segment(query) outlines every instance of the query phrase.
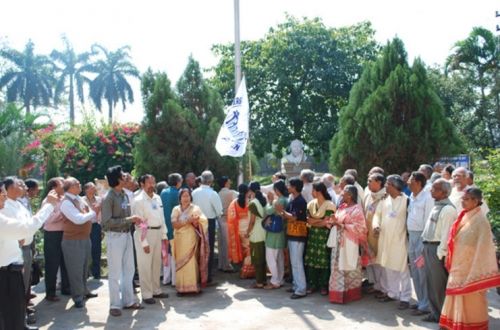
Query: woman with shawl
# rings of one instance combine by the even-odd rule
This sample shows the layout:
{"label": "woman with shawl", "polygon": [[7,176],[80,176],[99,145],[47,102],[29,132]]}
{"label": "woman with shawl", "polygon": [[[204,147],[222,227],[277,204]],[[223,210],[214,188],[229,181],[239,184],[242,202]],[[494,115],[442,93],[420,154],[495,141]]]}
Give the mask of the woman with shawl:
{"label": "woman with shawl", "polygon": [[448,252],[445,265],[449,273],[444,304],[441,314],[439,325],[444,329],[488,329],[488,314],[487,289],[500,286],[500,275],[498,268],[490,225],[487,218],[481,210],[482,198],[482,191],[477,188],[467,188],[462,199],[462,210],[451,228],[448,241]]}
{"label": "woman with shawl", "polygon": [[330,302],[343,304],[349,302],[361,299],[362,270],[361,269],[360,246],[364,247],[366,252],[367,240],[367,230],[363,210],[357,201],[358,195],[358,189],[353,185],[346,185],[342,193],[343,197],[343,202],[330,221],[333,226],[331,230],[329,242],[332,241],[331,248],[331,273],[329,283],[329,296]]}
{"label": "woman with shawl", "polygon": [[176,265],[176,285],[177,295],[181,296],[187,293],[198,293],[206,286],[208,275],[208,260],[209,254],[208,231],[208,220],[202,213],[200,208],[192,203],[192,197],[189,189],[184,188],[179,191],[180,205],[176,206],[172,211],[172,224],[175,230],[176,246],[174,254]]}

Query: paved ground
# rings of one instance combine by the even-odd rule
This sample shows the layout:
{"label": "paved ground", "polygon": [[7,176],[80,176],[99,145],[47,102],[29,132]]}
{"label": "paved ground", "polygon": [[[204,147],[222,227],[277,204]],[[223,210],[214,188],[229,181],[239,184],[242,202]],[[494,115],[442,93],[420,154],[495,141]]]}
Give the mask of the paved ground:
{"label": "paved ground", "polygon": [[[175,289],[169,286],[162,288],[171,296],[155,305],[147,305],[145,310],[137,311],[125,311],[121,317],[115,318],[108,315],[109,303],[107,281],[89,281],[91,287],[99,296],[88,301],[85,309],[75,309],[72,302],[66,297],[59,302],[51,303],[43,300],[44,293],[43,281],[35,290],[39,296],[34,300],[37,310],[38,326],[43,329],[181,329],[330,329],[334,327],[344,329],[395,329],[400,328],[423,329],[438,329],[437,325],[420,321],[421,317],[411,316],[408,311],[398,311],[394,302],[379,303],[371,296],[366,296],[360,301],[345,305],[334,305],[329,303],[326,297],[314,294],[300,300],[291,300],[286,290],[287,286],[278,290],[267,291],[263,290],[247,289],[252,280],[239,280],[236,274],[217,273],[218,286],[207,288],[200,296],[179,298],[175,294]],[[493,291],[489,294],[490,308],[490,329],[500,329],[500,296]]]}

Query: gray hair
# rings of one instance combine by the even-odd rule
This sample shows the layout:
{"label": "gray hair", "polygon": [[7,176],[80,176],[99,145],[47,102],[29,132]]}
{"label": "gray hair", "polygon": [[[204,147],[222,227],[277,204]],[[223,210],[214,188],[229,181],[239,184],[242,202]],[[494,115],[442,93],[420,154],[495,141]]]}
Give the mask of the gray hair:
{"label": "gray hair", "polygon": [[168,185],[166,181],[161,181],[156,184],[156,190],[157,194],[160,194],[164,189],[168,187]]}
{"label": "gray hair", "polygon": [[214,176],[212,172],[208,170],[204,171],[203,171],[201,175],[201,183],[205,185],[209,185],[213,183],[214,179]]}
{"label": "gray hair", "polygon": [[72,177],[68,177],[64,180],[63,184],[63,188],[66,193],[72,186],[77,184],[78,182],[78,180],[76,178]]}
{"label": "gray hair", "polygon": [[306,181],[310,183],[312,183],[314,180],[315,174],[312,170],[308,169],[303,169],[300,173],[300,177],[301,179]]}
{"label": "gray hair", "polygon": [[334,176],[330,173],[325,173],[321,178],[321,182],[323,182],[327,188],[329,188],[333,186],[335,180]]}
{"label": "gray hair", "polygon": [[394,174],[392,174],[387,177],[386,181],[392,185],[399,191],[403,191],[404,187],[404,182],[400,175]]}
{"label": "gray hair", "polygon": [[449,196],[452,188],[451,185],[448,180],[442,179],[444,178],[439,178],[432,184],[435,184],[439,185],[439,189],[445,193],[448,198]]}
{"label": "gray hair", "polygon": [[431,176],[430,181],[432,183],[433,183],[437,180],[443,176],[439,173],[434,172]]}
{"label": "gray hair", "polygon": [[421,166],[420,164],[418,171],[424,174],[427,180],[429,180],[433,172],[433,169],[431,165],[427,164],[422,164]]}
{"label": "gray hair", "polygon": [[347,169],[344,173],[344,175],[351,175],[356,181],[358,177],[358,173],[356,169]]}

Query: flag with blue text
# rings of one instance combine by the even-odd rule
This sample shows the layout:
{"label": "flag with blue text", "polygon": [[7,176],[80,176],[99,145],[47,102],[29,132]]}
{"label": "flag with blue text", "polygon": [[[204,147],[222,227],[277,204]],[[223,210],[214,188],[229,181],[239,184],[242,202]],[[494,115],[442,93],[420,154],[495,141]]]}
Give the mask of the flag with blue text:
{"label": "flag with blue text", "polygon": [[240,84],[235,98],[232,104],[227,111],[226,117],[222,125],[218,135],[215,148],[221,156],[241,157],[245,154],[249,133],[249,105],[245,80],[244,76]]}

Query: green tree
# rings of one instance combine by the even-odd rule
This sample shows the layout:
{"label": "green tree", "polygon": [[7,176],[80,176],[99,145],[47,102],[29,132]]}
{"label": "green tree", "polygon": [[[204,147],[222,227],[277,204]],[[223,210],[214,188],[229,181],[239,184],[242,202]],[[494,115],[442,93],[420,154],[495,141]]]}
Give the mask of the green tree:
{"label": "green tree", "polygon": [[190,56],[185,70],[177,82],[176,87],[180,100],[181,106],[192,111],[200,121],[208,125],[213,118],[215,118],[221,122],[224,118],[223,108],[224,106],[223,102],[217,91],[208,85],[203,78],[199,63],[191,56]]}
{"label": "green tree", "polygon": [[63,37],[64,49],[63,51],[53,50],[50,57],[53,59],[56,65],[56,71],[58,74],[56,86],[54,94],[54,100],[56,104],[60,102],[61,95],[67,91],[69,100],[69,112],[70,124],[73,125],[75,118],[75,107],[74,103],[75,95],[75,89],[81,103],[84,103],[84,85],[90,82],[89,78],[84,75],[85,72],[90,69],[89,64],[90,53],[86,52],[79,54],[75,52],[67,37]]}
{"label": "green tree", "polygon": [[341,172],[347,168],[356,168],[362,176],[373,166],[380,165],[389,173],[398,173],[404,170],[416,168],[418,164],[431,162],[442,156],[451,154],[462,150],[461,143],[450,120],[445,117],[443,106],[427,76],[426,68],[418,58],[411,68],[407,62],[407,55],[402,41],[396,38],[385,46],[380,57],[373,63],[366,67],[359,81],[353,86],[347,106],[341,110],[339,125],[340,129],[331,141],[330,166],[337,171]]}
{"label": "green tree", "polygon": [[[242,67],[247,79],[249,96],[251,104],[251,138],[256,154],[260,156],[274,149],[279,157],[284,148],[295,138],[302,139],[317,158],[323,158],[328,152],[328,143],[337,128],[337,118],[339,109],[346,104],[350,89],[361,73],[363,64],[374,57],[378,49],[373,39],[374,31],[368,22],[339,29],[327,28],[319,18],[299,20],[288,16],[286,21],[271,29],[262,40],[242,43]],[[221,58],[214,70],[215,76],[213,83],[221,92],[227,103],[234,95],[233,83],[234,69],[232,64],[233,52],[233,45],[215,45],[212,50]]]}
{"label": "green tree", "polygon": [[141,89],[145,111],[145,115],[142,124],[142,129],[134,151],[135,165],[135,172],[139,174],[150,173],[163,180],[167,174],[175,171],[180,172],[191,170],[196,170],[196,158],[198,154],[199,146],[202,142],[198,134],[199,130],[198,120],[194,114],[185,110],[180,106],[178,98],[172,90],[170,81],[165,73],[154,73],[149,69],[142,77]]}
{"label": "green tree", "polygon": [[[183,75],[179,80],[181,88],[178,88],[181,94],[177,95],[171,88],[171,84],[165,73],[153,73],[150,69],[143,75],[141,88],[145,110],[145,116],[142,123],[142,129],[134,153],[136,174],[151,173],[157,177],[164,179],[168,173],[193,171],[199,173],[206,169],[211,169],[216,176],[225,175],[235,177],[237,172],[237,163],[234,158],[226,157],[220,157],[215,150],[215,142],[222,120],[222,107],[220,98],[205,82],[203,78],[193,81],[188,78],[195,76],[199,77],[199,66],[196,61],[191,59]],[[197,96],[189,91],[201,92]]]}
{"label": "green tree", "polygon": [[133,91],[126,77],[132,77],[139,78],[139,72],[135,66],[130,62],[129,52],[130,48],[126,46],[120,48],[115,51],[110,51],[101,45],[95,44],[92,48],[93,53],[102,57],[98,59],[90,66],[89,70],[95,73],[96,77],[90,82],[90,97],[97,108],[101,111],[102,107],[102,99],[105,99],[108,105],[108,114],[109,124],[113,119],[113,110],[117,103],[121,101],[124,111],[126,107],[126,102],[133,103],[134,99]]}
{"label": "green tree", "polygon": [[448,58],[446,64],[447,72],[460,74],[474,90],[477,96],[473,113],[468,113],[468,109],[464,109],[464,115],[468,115],[472,121],[475,135],[479,134],[477,141],[473,146],[478,147],[485,146],[495,148],[500,146],[500,79],[499,75],[500,63],[500,37],[495,37],[491,31],[481,27],[475,27],[466,39],[457,42],[452,54]]}
{"label": "green tree", "polygon": [[7,60],[11,66],[3,74],[0,78],[0,89],[6,87],[7,91],[6,95],[9,102],[21,101],[28,115],[31,111],[31,107],[46,106],[50,105],[50,100],[53,94],[52,87],[53,89],[54,79],[52,75],[53,68],[53,64],[47,56],[34,54],[34,42],[30,41],[26,45],[24,51],[20,52],[14,49],[6,48],[0,50],[0,56]]}
{"label": "green tree", "polygon": [[21,109],[11,103],[6,105],[0,105],[0,159],[5,160],[0,163],[0,177],[11,175],[17,175],[19,170],[23,168],[25,162],[24,155],[24,149],[32,137],[33,130],[39,127],[35,122],[41,115],[37,114],[23,114]]}

